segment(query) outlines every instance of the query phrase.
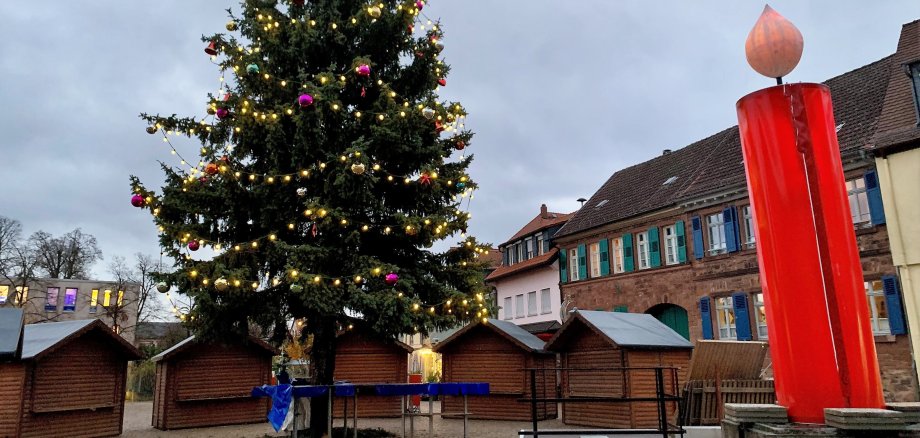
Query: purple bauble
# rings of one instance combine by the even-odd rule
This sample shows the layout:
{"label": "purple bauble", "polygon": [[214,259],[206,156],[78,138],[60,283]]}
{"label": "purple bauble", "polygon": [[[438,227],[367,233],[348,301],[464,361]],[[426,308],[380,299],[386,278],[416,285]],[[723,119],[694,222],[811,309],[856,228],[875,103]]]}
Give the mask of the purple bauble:
{"label": "purple bauble", "polygon": [[131,201],[132,206],[136,207],[140,207],[144,206],[145,202],[145,201],[144,197],[139,194],[136,194],[132,196]]}
{"label": "purple bauble", "polygon": [[303,94],[298,97],[298,101],[299,105],[303,108],[305,108],[311,105],[312,105],[314,100],[312,96],[308,94]]}
{"label": "purple bauble", "polygon": [[370,67],[365,64],[361,64],[356,70],[357,74],[361,76],[369,76],[370,74]]}
{"label": "purple bauble", "polygon": [[415,4],[418,10],[422,10],[424,5],[424,2],[420,0],[415,3]]}
{"label": "purple bauble", "polygon": [[398,274],[394,273],[391,272],[385,276],[385,280],[386,284],[390,286],[394,286],[398,281],[399,277]]}
{"label": "purple bauble", "polygon": [[193,251],[197,251],[200,247],[200,245],[198,241],[196,240],[191,240],[188,244],[188,246],[189,250]]}
{"label": "purple bauble", "polygon": [[216,114],[219,119],[223,119],[229,116],[230,112],[225,108],[221,108],[217,109]]}

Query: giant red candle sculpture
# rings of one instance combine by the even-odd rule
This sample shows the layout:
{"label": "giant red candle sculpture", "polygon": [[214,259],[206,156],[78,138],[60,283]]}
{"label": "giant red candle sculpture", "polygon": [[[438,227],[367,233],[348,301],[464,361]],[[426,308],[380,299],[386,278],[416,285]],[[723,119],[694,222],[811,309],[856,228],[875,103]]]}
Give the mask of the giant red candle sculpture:
{"label": "giant red candle sculpture", "polygon": [[845,186],[829,89],[822,84],[804,83],[782,85],[781,78],[795,67],[802,53],[802,36],[793,24],[767,6],[748,37],[746,51],[749,63],[757,72],[776,79],[779,85],[751,93],[736,102],[748,187],[753,208],[761,285],[764,293],[778,403],[788,408],[790,419],[797,422],[824,423],[824,408],[880,408],[884,406],[874,341],[870,326],[860,261]]}

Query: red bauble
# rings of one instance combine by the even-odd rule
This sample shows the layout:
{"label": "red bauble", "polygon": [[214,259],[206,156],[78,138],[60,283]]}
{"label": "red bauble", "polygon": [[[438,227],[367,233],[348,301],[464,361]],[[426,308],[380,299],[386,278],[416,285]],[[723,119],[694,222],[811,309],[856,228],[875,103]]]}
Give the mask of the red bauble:
{"label": "red bauble", "polygon": [[220,157],[220,161],[224,162],[228,162],[229,161],[229,157],[226,155],[224,155]]}
{"label": "red bauble", "polygon": [[440,121],[436,121],[435,124],[435,128],[438,133],[444,131],[444,128]]}
{"label": "red bauble", "polygon": [[438,80],[438,84],[441,86],[446,86],[446,79],[444,78],[442,78]]}
{"label": "red bauble", "polygon": [[465,147],[466,146],[464,141],[461,140],[456,142],[455,147],[458,150],[463,150]]}
{"label": "red bauble", "polygon": [[385,283],[390,286],[393,286],[398,282],[399,278],[398,274],[391,272],[392,273],[388,273],[385,277]]}
{"label": "red bauble", "polygon": [[209,175],[216,175],[219,171],[219,166],[215,163],[211,162],[213,163],[208,163],[205,168],[205,172]]}
{"label": "red bauble", "polygon": [[198,241],[196,240],[191,240],[187,245],[189,250],[193,251],[197,251],[200,247],[200,245]]}
{"label": "red bauble", "polygon": [[208,178],[206,176],[202,176],[199,178],[199,182],[204,183],[208,181]]}

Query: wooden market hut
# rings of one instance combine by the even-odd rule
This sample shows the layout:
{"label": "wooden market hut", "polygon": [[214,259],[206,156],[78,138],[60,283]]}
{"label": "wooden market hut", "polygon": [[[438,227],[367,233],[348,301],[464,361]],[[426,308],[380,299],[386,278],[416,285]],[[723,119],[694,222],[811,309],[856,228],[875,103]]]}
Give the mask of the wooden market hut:
{"label": "wooden market hut", "polygon": [[[128,361],[142,358],[139,351],[100,320],[90,319],[25,325],[22,329],[21,346],[17,346],[18,352],[4,355],[4,359],[0,361],[0,436],[33,437],[90,437],[113,436],[122,434],[127,368]],[[7,326],[6,318],[12,314],[4,312],[0,316]],[[0,342],[9,351],[10,342]],[[9,336],[8,332],[0,332],[0,336]],[[18,329],[12,336],[19,336]]]}
{"label": "wooden market hut", "polygon": [[[537,397],[555,397],[556,387],[555,354],[544,350],[544,341],[520,327],[508,321],[490,319],[486,322],[474,321],[435,346],[434,350],[442,355],[443,380],[449,382],[485,382],[490,384],[490,394],[486,396],[468,396],[467,407],[472,419],[505,420],[531,420],[531,404],[516,401],[530,395],[530,374],[525,368],[549,368],[549,370],[537,373]],[[456,414],[463,413],[463,396],[447,396],[442,402],[442,412]],[[537,415],[540,420],[557,417],[556,403],[539,403]]]}
{"label": "wooden market hut", "polygon": [[151,359],[156,363],[156,380],[154,392],[152,426],[161,430],[265,422],[271,399],[251,397],[253,387],[270,383],[272,358],[279,351],[259,338],[249,337],[247,342],[230,345],[198,342],[193,335]]}
{"label": "wooden market hut", "polygon": [[[665,391],[670,395],[679,395],[678,383],[683,382],[689,365],[693,346],[690,342],[651,315],[645,314],[577,310],[571,313],[559,331],[547,342],[546,349],[562,354],[562,368],[577,368],[562,372],[562,397],[654,397],[656,393],[656,379],[654,369],[610,369],[633,367],[679,367],[676,377],[665,369],[664,376]],[[658,410],[655,402],[605,403],[573,403],[563,403],[562,419],[565,424],[613,428],[654,428],[658,426]],[[670,401],[667,412],[674,412],[676,404]],[[676,424],[675,418],[668,421]]]}
{"label": "wooden market hut", "polygon": [[[346,381],[353,384],[408,383],[408,359],[413,350],[411,346],[397,340],[377,338],[360,329],[353,329],[342,332],[337,338],[334,377],[335,381]],[[358,395],[358,417],[366,418],[383,417],[400,417],[403,411],[401,398],[397,396]],[[333,411],[335,416],[340,418],[344,414],[345,400],[341,398],[335,398]],[[347,414],[350,418],[354,413],[353,401],[348,399]]]}

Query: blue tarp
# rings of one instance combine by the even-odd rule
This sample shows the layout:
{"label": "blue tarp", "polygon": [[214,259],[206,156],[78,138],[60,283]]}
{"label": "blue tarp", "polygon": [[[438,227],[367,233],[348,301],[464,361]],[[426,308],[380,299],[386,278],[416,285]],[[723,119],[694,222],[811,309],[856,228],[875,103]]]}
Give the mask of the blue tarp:
{"label": "blue tarp", "polygon": [[266,385],[253,388],[251,395],[255,397],[268,396],[272,398],[272,406],[267,416],[268,420],[276,432],[280,430],[286,417],[292,401],[292,386],[285,384],[276,386]]}

